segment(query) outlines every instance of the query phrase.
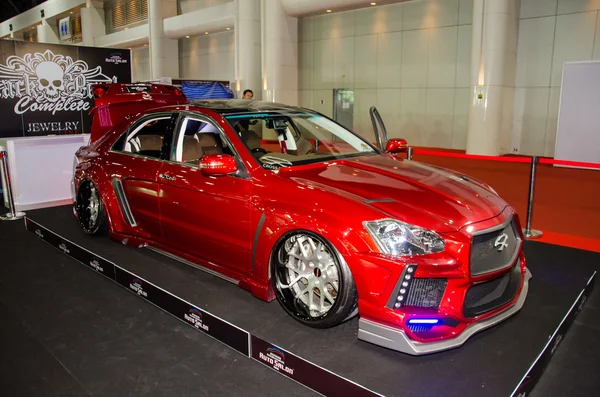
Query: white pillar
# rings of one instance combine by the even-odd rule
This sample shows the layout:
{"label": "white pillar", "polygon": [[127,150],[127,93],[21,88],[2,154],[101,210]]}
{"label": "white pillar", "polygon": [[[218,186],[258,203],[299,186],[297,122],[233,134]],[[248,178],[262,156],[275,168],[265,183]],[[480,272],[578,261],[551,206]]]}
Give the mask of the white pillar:
{"label": "white pillar", "polygon": [[298,22],[297,18],[286,15],[280,0],[261,0],[261,30],[262,68],[263,100],[277,102],[296,106],[298,102]]}
{"label": "white pillar", "polygon": [[[58,34],[57,28],[50,25],[46,19],[43,19],[41,24],[37,25],[37,39],[39,43],[57,44],[60,42]],[[50,22],[54,25],[54,20]]]}
{"label": "white pillar", "polygon": [[467,153],[489,155],[498,155],[509,151],[511,135],[516,67],[518,16],[518,7],[517,0],[473,0],[473,23],[471,71],[471,99],[467,140]]}
{"label": "white pillar", "polygon": [[84,46],[94,46],[94,39],[98,37],[106,35],[105,20],[104,22],[103,8],[97,8],[92,4],[91,0],[86,1],[86,7],[80,10],[81,17],[82,37],[82,42]]}
{"label": "white pillar", "polygon": [[261,78],[261,25],[260,0],[235,0],[236,4],[236,22],[234,30],[235,42],[235,59],[236,65],[235,69],[236,85],[234,88],[237,98],[241,98],[242,94],[245,89],[252,89],[255,99],[261,99],[262,95]]}
{"label": "white pillar", "polygon": [[151,78],[154,80],[163,77],[179,78],[179,59],[178,40],[169,39],[164,35],[163,19],[177,15],[177,0],[148,0],[149,47]]}

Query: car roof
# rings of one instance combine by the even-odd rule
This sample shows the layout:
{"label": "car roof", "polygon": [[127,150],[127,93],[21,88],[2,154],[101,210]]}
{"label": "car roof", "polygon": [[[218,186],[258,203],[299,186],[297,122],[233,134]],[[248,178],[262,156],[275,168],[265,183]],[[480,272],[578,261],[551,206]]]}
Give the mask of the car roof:
{"label": "car roof", "polygon": [[296,106],[259,100],[235,99],[218,99],[214,100],[198,100],[190,101],[190,105],[176,105],[151,109],[149,112],[154,112],[177,109],[178,110],[196,111],[211,110],[223,115],[264,112],[283,113],[315,113],[311,110]]}

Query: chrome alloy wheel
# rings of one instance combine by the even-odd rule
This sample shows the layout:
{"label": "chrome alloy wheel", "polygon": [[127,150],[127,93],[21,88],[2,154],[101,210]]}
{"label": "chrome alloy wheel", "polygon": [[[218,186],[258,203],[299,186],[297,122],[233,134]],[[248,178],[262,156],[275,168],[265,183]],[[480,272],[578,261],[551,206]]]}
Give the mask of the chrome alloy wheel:
{"label": "chrome alloy wheel", "polygon": [[103,210],[99,193],[95,184],[90,181],[86,181],[81,184],[78,192],[75,205],[78,220],[80,225],[85,232],[89,234],[96,234],[104,226],[101,218],[103,217]]}
{"label": "chrome alloy wheel", "polygon": [[285,271],[278,272],[277,285],[280,290],[289,290],[296,301],[300,301],[305,306],[310,317],[315,318],[325,316],[336,302],[340,285],[338,267],[334,255],[329,246],[316,237],[306,234],[296,234],[286,239],[282,245],[279,254],[279,265],[285,267]]}

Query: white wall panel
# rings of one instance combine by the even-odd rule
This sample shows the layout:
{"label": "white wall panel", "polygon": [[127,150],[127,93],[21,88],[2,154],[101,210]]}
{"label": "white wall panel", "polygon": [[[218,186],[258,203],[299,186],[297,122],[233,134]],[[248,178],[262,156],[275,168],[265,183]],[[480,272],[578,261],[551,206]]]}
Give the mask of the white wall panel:
{"label": "white wall panel", "polygon": [[[329,117],[333,117],[333,90],[313,90],[313,101],[312,103],[313,109]],[[355,102],[355,108],[356,106],[356,100]]]}
{"label": "white wall panel", "polygon": [[466,149],[466,145],[469,113],[470,93],[471,92],[470,88],[456,88],[454,94],[455,94],[454,101],[454,115],[452,133],[452,148],[457,149]]}
{"label": "white wall panel", "polygon": [[428,64],[427,60],[429,43],[429,36],[427,30],[422,30],[403,31],[402,40],[402,87],[413,88],[422,87],[426,87],[427,83],[427,68]]}
{"label": "white wall panel", "polygon": [[344,37],[340,38],[332,39],[334,43],[333,47],[334,49],[334,88],[350,88],[354,87],[354,79],[355,39],[354,37]]}
{"label": "white wall panel", "polygon": [[600,11],[599,13],[596,24],[596,29],[594,43],[593,60],[600,60]]}
{"label": "white wall panel", "polygon": [[563,63],[570,61],[592,60],[597,15],[596,11],[583,13],[564,15],[558,15],[556,23],[556,34],[552,67],[551,86],[560,86],[562,77]]}
{"label": "white wall panel", "polygon": [[401,90],[398,88],[381,88],[377,90],[377,95],[376,106],[384,122],[388,134],[388,138],[403,138],[401,128],[401,113],[400,109],[401,105]]}
{"label": "white wall panel", "polygon": [[517,66],[517,79],[516,84],[520,87],[549,87],[550,81],[554,43],[555,17],[539,17],[541,18],[525,19],[520,22],[519,32]]}
{"label": "white wall panel", "polygon": [[333,88],[333,75],[334,61],[333,57],[334,51],[334,41],[330,39],[326,40],[319,40],[314,42],[313,47],[314,64],[313,77],[313,88],[318,89]]}
{"label": "white wall panel", "polygon": [[469,87],[471,66],[472,36],[472,25],[463,25],[458,27],[458,40],[457,47],[456,70],[456,74],[455,87]]}
{"label": "white wall panel", "polygon": [[206,36],[200,36],[179,40],[180,50],[180,57],[179,61],[181,78],[232,81],[235,79],[235,64],[234,31],[214,34]]}
{"label": "white wall panel", "polygon": [[401,113],[400,120],[400,134],[406,139],[410,145],[421,146],[426,142],[424,138],[425,132],[426,106],[426,99],[427,91],[423,88],[405,88],[401,90],[401,104],[400,109]]}
{"label": "white wall panel", "polygon": [[132,82],[145,81],[150,80],[151,78],[149,59],[149,49],[146,47],[142,47],[131,51],[131,60]]}
{"label": "white wall panel", "polygon": [[520,154],[539,154],[544,152],[546,137],[546,126],[548,114],[548,108],[550,88],[515,88],[515,99],[514,118],[516,126],[520,135]]}
{"label": "white wall panel", "polygon": [[558,119],[559,107],[561,90],[560,87],[550,87],[550,93],[549,100],[547,121],[545,139],[545,143],[544,156],[554,156],[555,144],[556,140]]}
{"label": "white wall panel", "polygon": [[369,35],[365,36],[355,36],[355,81],[354,88],[373,88],[377,87],[377,35]]}
{"label": "white wall panel", "polygon": [[403,29],[408,30],[449,26],[453,26],[458,24],[459,8],[459,0],[424,0],[422,1],[410,1],[405,3],[403,11]]}
{"label": "white wall panel", "polygon": [[393,32],[391,33],[385,33],[378,35],[377,82],[377,87],[383,88],[400,87],[401,83],[402,46],[402,32]]}
{"label": "white wall panel", "polygon": [[368,110],[372,106],[377,104],[377,89],[354,89],[354,131],[372,142],[375,141],[373,130]]}
{"label": "white wall panel", "polygon": [[595,11],[600,10],[600,0],[558,0],[558,14],[576,13],[580,12],[591,11]]}
{"label": "white wall panel", "polygon": [[454,117],[454,88],[427,88],[426,112],[425,145],[431,147],[448,148],[452,146],[453,117]]}
{"label": "white wall panel", "polygon": [[459,25],[468,25],[472,24],[473,20],[473,0],[459,0]]}
{"label": "white wall panel", "polygon": [[556,15],[557,8],[557,4],[558,0],[521,0],[520,14],[520,18],[534,18],[546,16],[552,16]]}
{"label": "white wall panel", "polygon": [[453,26],[428,30],[429,36],[428,57],[427,78],[426,82],[428,87],[454,87],[456,76],[457,48],[457,27]]}
{"label": "white wall panel", "polygon": [[314,43],[311,41],[304,42],[298,42],[299,62],[299,86],[305,89],[313,89],[313,70],[314,58],[313,60],[314,47],[313,49]]}
{"label": "white wall panel", "polygon": [[313,41],[314,17],[306,17],[298,20],[299,32],[299,42],[306,42]]}
{"label": "white wall panel", "polygon": [[402,30],[402,4],[394,4],[384,7],[374,7],[364,8],[356,11],[356,18],[355,35],[364,35],[391,32],[397,32]]}

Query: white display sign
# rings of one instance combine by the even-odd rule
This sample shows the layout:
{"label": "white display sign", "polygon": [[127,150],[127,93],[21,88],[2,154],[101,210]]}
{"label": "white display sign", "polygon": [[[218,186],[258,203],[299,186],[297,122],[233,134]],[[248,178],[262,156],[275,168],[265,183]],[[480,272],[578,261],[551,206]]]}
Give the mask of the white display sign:
{"label": "white display sign", "polygon": [[74,154],[82,146],[88,145],[89,134],[74,135],[28,137],[6,138],[0,142],[7,149],[9,170],[12,192],[16,211],[24,211],[35,209],[68,204],[72,202],[71,184],[73,172]]}
{"label": "white display sign", "polygon": [[555,152],[555,159],[582,162],[600,163],[600,62],[569,62],[564,64],[556,141]]}

